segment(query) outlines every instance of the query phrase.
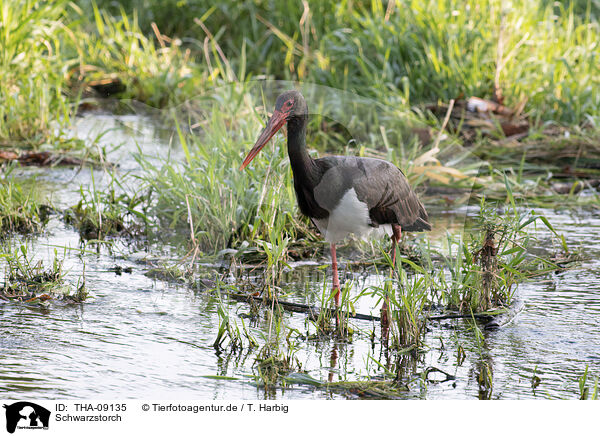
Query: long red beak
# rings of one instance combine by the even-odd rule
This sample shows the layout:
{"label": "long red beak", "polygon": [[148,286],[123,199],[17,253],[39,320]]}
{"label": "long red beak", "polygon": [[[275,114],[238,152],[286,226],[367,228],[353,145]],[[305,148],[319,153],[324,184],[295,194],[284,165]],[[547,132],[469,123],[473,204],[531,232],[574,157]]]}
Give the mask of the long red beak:
{"label": "long red beak", "polygon": [[286,123],[286,113],[276,110],[275,110],[272,116],[269,120],[266,126],[261,133],[255,144],[246,157],[240,167],[242,171],[256,156],[281,127]]}

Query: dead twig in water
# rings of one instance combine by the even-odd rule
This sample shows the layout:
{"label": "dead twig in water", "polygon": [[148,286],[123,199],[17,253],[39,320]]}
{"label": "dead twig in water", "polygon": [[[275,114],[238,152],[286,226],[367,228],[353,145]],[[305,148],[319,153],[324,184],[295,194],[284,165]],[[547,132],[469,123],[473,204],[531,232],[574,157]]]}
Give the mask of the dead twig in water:
{"label": "dead twig in water", "polygon": [[[303,313],[307,313],[315,317],[319,314],[321,310],[314,306],[306,304],[277,300],[277,304],[283,309],[290,312]],[[451,314],[427,316],[424,318],[427,320],[462,319],[474,319],[479,321],[488,322],[495,316],[487,313],[476,313],[474,314]],[[259,296],[241,294],[233,292],[229,292],[224,294],[237,301],[247,302],[251,301],[258,302],[263,302],[263,297]],[[370,321],[380,321],[380,317],[372,315],[357,313],[349,313],[343,312],[344,316],[354,319]],[[331,311],[334,316],[336,311]]]}

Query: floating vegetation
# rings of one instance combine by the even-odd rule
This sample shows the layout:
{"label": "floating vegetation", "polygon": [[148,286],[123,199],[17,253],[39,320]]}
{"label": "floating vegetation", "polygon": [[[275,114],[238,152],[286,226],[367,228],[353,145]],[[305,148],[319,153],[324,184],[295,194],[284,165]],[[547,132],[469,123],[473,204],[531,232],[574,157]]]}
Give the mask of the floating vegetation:
{"label": "floating vegetation", "polygon": [[62,262],[58,257],[56,249],[54,253],[54,257],[50,266],[45,268],[42,260],[34,261],[29,256],[26,245],[21,245],[19,249],[13,250],[7,246],[8,250],[0,255],[6,262],[4,278],[4,282],[0,289],[0,297],[6,300],[37,304],[43,306],[48,305],[48,300],[63,300],[68,302],[77,303],[85,301],[88,297],[88,292],[85,285],[85,278],[76,288],[64,280],[65,276],[62,270]]}
{"label": "floating vegetation", "polygon": [[152,267],[145,272],[144,275],[153,279],[159,280],[163,280],[169,282],[182,284],[188,282],[192,277],[191,272],[187,269],[178,264],[170,265],[166,263],[163,263],[159,265]]}
{"label": "floating vegetation", "polygon": [[281,337],[277,334],[265,343],[259,351],[253,365],[258,380],[266,387],[271,387],[285,380],[285,378],[290,372],[302,370],[302,366],[300,362],[295,356],[295,350],[287,336],[287,351],[282,349],[286,346],[286,342],[280,341]]}
{"label": "floating vegetation", "polygon": [[[316,379],[308,374],[296,372],[291,373],[285,377],[285,383],[292,385],[305,385],[332,392],[353,397],[372,399],[388,399],[405,398],[406,393],[410,391],[412,385],[416,383],[425,384],[432,384],[443,383],[455,380],[456,377],[436,367],[427,366],[420,372],[412,373],[404,380],[397,377],[378,379],[347,381],[323,381]],[[441,379],[437,379],[431,374],[441,374]]]}
{"label": "floating vegetation", "polygon": [[285,377],[285,383],[292,385],[305,385],[349,396],[370,399],[392,399],[399,398],[409,390],[408,386],[401,382],[394,380],[373,380],[327,382],[318,380],[307,374],[301,373],[292,373]]}

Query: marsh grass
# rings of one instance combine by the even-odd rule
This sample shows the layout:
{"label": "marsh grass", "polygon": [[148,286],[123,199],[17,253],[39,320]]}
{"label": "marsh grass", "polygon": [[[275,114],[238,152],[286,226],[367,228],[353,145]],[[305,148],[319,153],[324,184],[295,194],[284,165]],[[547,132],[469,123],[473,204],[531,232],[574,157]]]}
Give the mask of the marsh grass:
{"label": "marsh grass", "polygon": [[221,290],[228,291],[234,291],[236,289],[219,281],[216,286],[212,291],[215,293],[217,305],[217,313],[219,320],[219,326],[216,338],[212,346],[218,354],[225,352],[228,353],[238,353],[245,348],[251,350],[258,347],[259,343],[250,332],[243,318],[240,318],[241,328],[236,321],[231,315],[228,308],[222,298]]}
{"label": "marsh grass", "polygon": [[80,197],[78,204],[68,209],[64,213],[65,221],[73,225],[79,232],[82,238],[88,240],[101,240],[108,236],[130,236],[141,235],[150,224],[150,220],[146,212],[148,205],[148,198],[146,190],[142,188],[138,190],[127,189],[122,177],[113,172],[106,175],[111,178],[107,187],[101,190],[96,188],[95,177],[92,169],[91,177],[92,183],[88,187],[81,186],[79,191]]}
{"label": "marsh grass", "polygon": [[282,317],[278,316],[271,312],[270,316],[275,318],[269,330],[268,336],[263,334],[264,344],[257,353],[253,366],[255,372],[258,380],[266,387],[270,387],[280,383],[285,383],[285,377],[291,372],[298,372],[302,370],[302,365],[295,354],[300,346],[297,340],[298,336],[297,330],[284,326]]}
{"label": "marsh grass", "polygon": [[76,39],[74,49],[77,54],[76,74],[74,82],[84,84],[93,80],[108,78],[118,78],[123,84],[124,90],[119,94],[119,98],[133,98],[154,107],[161,107],[182,101],[184,96],[193,92],[208,78],[194,61],[194,57],[189,49],[185,50],[181,48],[181,39],[173,39],[161,34],[159,27],[154,27],[154,36],[143,34],[138,24],[137,12],[127,15],[122,9],[114,15],[109,14],[106,10],[98,8],[96,4],[92,4],[91,10],[93,19],[89,19],[85,12],[77,8],[72,17],[80,23],[77,27],[78,32],[86,32],[86,37]]}
{"label": "marsh grass", "polygon": [[0,180],[0,234],[2,238],[11,232],[16,232],[28,234],[39,231],[47,223],[49,215],[51,211],[51,207],[41,203],[33,186],[28,189],[9,175],[11,170],[9,167],[8,172],[4,179]]}
{"label": "marsh grass", "polygon": [[[505,178],[508,207],[503,216],[497,213],[498,206],[482,199],[479,208],[478,220],[472,232],[466,233],[471,242],[465,242],[463,235],[447,237],[448,254],[443,256],[445,265],[449,273],[449,279],[443,274],[439,275],[441,294],[447,306],[456,308],[465,313],[487,311],[491,309],[505,307],[511,304],[517,284],[530,278],[560,270],[570,263],[577,261],[578,257],[576,253],[571,253],[563,235],[559,235],[544,215],[538,215],[533,211],[525,211],[517,205],[510,182]],[[537,242],[529,227],[538,224],[550,231],[557,243],[560,252],[544,256],[535,255],[531,250]]]}
{"label": "marsh grass", "polygon": [[[392,262],[391,253],[382,250],[385,267],[389,268],[389,277],[383,282],[382,286],[371,286],[358,295],[368,294],[378,297],[377,304],[383,304],[387,301],[389,312],[389,318],[386,325],[383,320],[385,315],[382,308],[381,340],[385,347],[402,353],[418,349],[423,345],[423,340],[426,329],[425,310],[431,303],[432,296],[433,278],[425,268],[408,259],[397,256],[395,267]],[[409,272],[405,271],[403,264],[408,268]],[[400,251],[398,245],[396,249]]]}
{"label": "marsh grass", "polygon": [[263,151],[262,156],[269,164],[253,164],[243,172],[238,170],[244,153],[262,127],[260,114],[252,109],[255,104],[248,95],[244,95],[244,87],[230,87],[232,101],[237,96],[244,104],[223,107],[219,100],[207,100],[203,119],[199,123],[204,127],[197,135],[189,136],[178,127],[179,137],[185,156],[185,163],[170,162],[160,167],[153,164],[142,156],[139,161],[144,171],[144,179],[154,193],[153,212],[165,226],[183,231],[191,231],[201,250],[206,254],[213,254],[225,247],[238,248],[244,240],[251,241],[254,247],[263,253],[263,258],[273,266],[284,260],[288,243],[297,237],[297,229],[306,233],[306,227],[292,212],[295,200],[290,173],[285,162],[285,147],[279,138]]}
{"label": "marsh grass", "polygon": [[431,277],[420,267],[407,260],[405,262],[422,274],[409,277],[401,266],[404,261],[399,259],[399,263],[397,271],[398,282],[388,281],[388,288],[385,293],[389,300],[392,317],[391,328],[391,347],[398,350],[405,350],[412,347],[417,348],[423,346],[423,339],[426,329],[424,316],[425,308],[428,303],[429,290],[431,286]]}
{"label": "marsh grass", "polygon": [[319,339],[334,336],[337,340],[350,341],[354,331],[349,321],[351,315],[356,313],[354,303],[359,300],[361,295],[355,297],[351,297],[351,292],[354,286],[354,282],[350,280],[344,282],[340,289],[340,307],[335,309],[335,302],[329,280],[324,279],[322,286],[319,301],[320,310],[309,319],[315,329],[315,334],[312,338]]}
{"label": "marsh grass", "polygon": [[53,136],[54,123],[65,124],[69,122],[71,110],[68,103],[61,95],[66,86],[63,39],[68,37],[68,32],[65,26],[63,11],[67,4],[67,0],[58,0],[50,2],[3,0],[0,4],[0,22],[4,23],[0,29],[0,102],[0,145],[12,145],[19,143],[29,147],[37,146]]}
{"label": "marsh grass", "polygon": [[3,286],[0,289],[0,295],[7,299],[23,302],[39,304],[43,306],[48,305],[48,301],[57,299],[79,304],[88,298],[88,292],[85,285],[85,278],[75,287],[66,282],[62,266],[63,261],[58,256],[57,250],[54,250],[54,256],[50,266],[45,268],[42,260],[34,261],[29,253],[26,245],[21,245],[17,248],[4,244],[0,256],[6,262]]}
{"label": "marsh grass", "polygon": [[[445,262],[450,274],[449,282],[442,274],[440,276],[442,295],[448,307],[456,309],[464,313],[486,311],[494,307],[501,307],[509,305],[514,291],[514,287],[518,281],[519,272],[514,269],[503,269],[503,265],[499,266],[497,257],[498,249],[492,235],[495,234],[486,230],[482,232],[483,240],[473,241],[471,245],[465,244],[461,237],[448,239],[449,252]],[[523,259],[519,258],[513,264],[518,263]],[[481,259],[481,254],[485,252],[485,258]]]}

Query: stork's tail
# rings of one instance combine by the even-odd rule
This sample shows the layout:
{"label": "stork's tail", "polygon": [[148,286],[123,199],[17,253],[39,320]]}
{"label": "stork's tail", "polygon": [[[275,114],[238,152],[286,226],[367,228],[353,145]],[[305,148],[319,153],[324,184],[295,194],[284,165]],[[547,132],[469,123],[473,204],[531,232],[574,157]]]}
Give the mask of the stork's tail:
{"label": "stork's tail", "polygon": [[419,202],[419,216],[414,223],[408,226],[404,226],[401,230],[410,231],[429,231],[433,228],[429,222],[428,215],[423,205]]}

